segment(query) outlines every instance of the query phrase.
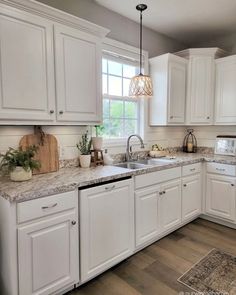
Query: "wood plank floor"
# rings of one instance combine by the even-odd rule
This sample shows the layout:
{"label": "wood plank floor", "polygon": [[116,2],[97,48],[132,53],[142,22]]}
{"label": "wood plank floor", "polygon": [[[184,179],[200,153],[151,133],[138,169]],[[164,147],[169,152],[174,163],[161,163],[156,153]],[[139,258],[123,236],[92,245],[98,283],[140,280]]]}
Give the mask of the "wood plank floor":
{"label": "wood plank floor", "polygon": [[201,219],[198,219],[153,244],[136,254],[84,285],[67,294],[70,295],[167,295],[182,294],[179,292],[191,292],[191,290],[183,285],[177,282],[177,278],[179,277],[213,248],[217,248],[236,255],[236,230],[232,229]]}

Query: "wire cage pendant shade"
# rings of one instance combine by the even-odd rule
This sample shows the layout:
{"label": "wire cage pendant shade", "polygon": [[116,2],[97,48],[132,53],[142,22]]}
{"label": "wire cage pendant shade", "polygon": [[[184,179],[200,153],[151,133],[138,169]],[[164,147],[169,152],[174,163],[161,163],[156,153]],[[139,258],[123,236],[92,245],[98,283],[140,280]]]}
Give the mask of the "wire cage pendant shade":
{"label": "wire cage pendant shade", "polygon": [[142,74],[142,12],[147,9],[147,5],[143,4],[140,4],[136,6],[136,10],[140,11],[140,74],[133,77],[131,80],[129,87],[129,96],[134,98],[141,97],[149,97],[153,95],[153,90],[152,81],[150,77],[150,76]]}

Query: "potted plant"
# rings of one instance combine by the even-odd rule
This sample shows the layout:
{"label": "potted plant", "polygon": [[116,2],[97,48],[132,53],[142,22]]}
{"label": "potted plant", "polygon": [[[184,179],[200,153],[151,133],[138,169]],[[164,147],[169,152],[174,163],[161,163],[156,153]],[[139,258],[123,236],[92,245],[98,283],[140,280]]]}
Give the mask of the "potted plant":
{"label": "potted plant", "polygon": [[95,127],[96,133],[96,137],[92,137],[92,141],[93,149],[96,150],[100,150],[102,149],[103,141],[102,132],[104,128],[102,125],[96,125]]}
{"label": "potted plant", "polygon": [[88,130],[86,133],[82,135],[81,141],[76,145],[81,154],[79,156],[80,165],[82,168],[86,168],[90,167],[91,159],[91,151],[90,153],[91,147],[91,139],[89,139],[88,132]]}
{"label": "potted plant", "polygon": [[10,174],[10,179],[13,181],[24,181],[28,180],[32,178],[32,170],[35,169],[39,169],[40,165],[39,161],[33,159],[38,149],[37,147],[33,145],[23,150],[21,147],[18,149],[9,148],[7,152],[5,154],[1,155],[0,155],[2,158],[0,164],[0,169],[4,172],[6,172]]}

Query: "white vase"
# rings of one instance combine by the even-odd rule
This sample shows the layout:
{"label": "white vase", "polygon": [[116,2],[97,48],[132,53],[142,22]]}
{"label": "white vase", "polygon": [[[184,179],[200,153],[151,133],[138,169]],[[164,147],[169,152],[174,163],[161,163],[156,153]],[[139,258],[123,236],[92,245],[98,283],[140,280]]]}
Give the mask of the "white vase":
{"label": "white vase", "polygon": [[91,163],[91,155],[81,155],[79,156],[80,166],[83,168],[89,168]]}
{"label": "white vase", "polygon": [[92,141],[93,149],[96,150],[101,150],[102,148],[103,142],[103,138],[101,137],[92,137]]}
{"label": "white vase", "polygon": [[17,181],[15,182],[20,181],[18,182],[22,181],[26,181],[31,179],[32,177],[32,170],[29,168],[26,172],[23,167],[19,166],[18,166],[11,172],[10,173],[10,179],[13,181]]}

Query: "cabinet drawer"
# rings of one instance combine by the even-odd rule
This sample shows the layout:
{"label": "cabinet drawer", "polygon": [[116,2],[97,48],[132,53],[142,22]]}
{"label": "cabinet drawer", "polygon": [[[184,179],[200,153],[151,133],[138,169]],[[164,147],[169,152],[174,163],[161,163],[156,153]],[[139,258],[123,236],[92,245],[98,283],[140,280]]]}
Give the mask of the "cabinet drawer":
{"label": "cabinet drawer", "polygon": [[210,173],[215,173],[219,174],[232,176],[236,176],[236,165],[232,165],[216,163],[207,163],[207,172]]}
{"label": "cabinet drawer", "polygon": [[181,167],[175,167],[177,168],[172,168],[160,171],[148,173],[147,174],[139,175],[135,177],[135,189],[137,189],[148,186],[152,185],[166,181],[181,177]]}
{"label": "cabinet drawer", "polygon": [[68,192],[60,194],[47,197],[41,198],[20,203],[17,204],[17,219],[18,223],[26,222],[27,221],[46,216],[48,215],[75,208],[78,197],[77,192],[73,191],[72,192]]}
{"label": "cabinet drawer", "polygon": [[193,174],[202,172],[201,171],[201,163],[194,163],[196,164],[187,165],[182,167],[182,176],[187,176]]}

